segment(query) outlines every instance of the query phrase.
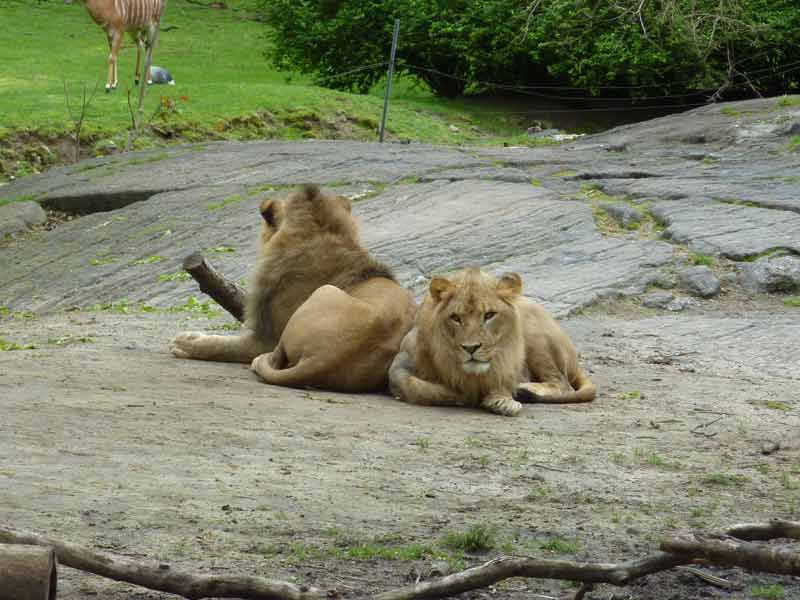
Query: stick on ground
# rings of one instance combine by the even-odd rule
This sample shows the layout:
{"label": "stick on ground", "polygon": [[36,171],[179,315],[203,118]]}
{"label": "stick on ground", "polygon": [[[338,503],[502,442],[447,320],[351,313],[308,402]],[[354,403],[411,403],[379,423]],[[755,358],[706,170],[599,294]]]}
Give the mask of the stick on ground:
{"label": "stick on ground", "polygon": [[61,564],[116,580],[123,581],[151,589],[176,594],[190,599],[215,598],[239,598],[249,600],[320,600],[330,597],[327,593],[315,588],[300,586],[285,582],[250,576],[226,576],[204,575],[175,570],[164,564],[145,564],[106,553],[102,553],[74,544],[56,541],[32,533],[0,527],[0,544],[26,544],[51,547],[55,552]]}
{"label": "stick on ground", "polygon": [[197,282],[201,291],[212,298],[239,321],[244,322],[244,309],[246,293],[244,289],[218,272],[200,253],[196,252],[186,257],[183,262],[183,267]]}

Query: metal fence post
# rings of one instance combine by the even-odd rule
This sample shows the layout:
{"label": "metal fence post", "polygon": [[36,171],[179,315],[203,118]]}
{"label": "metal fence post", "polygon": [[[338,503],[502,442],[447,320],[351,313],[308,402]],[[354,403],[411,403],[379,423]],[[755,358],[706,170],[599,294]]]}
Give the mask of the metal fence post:
{"label": "metal fence post", "polygon": [[394,29],[387,78],[387,84],[386,88],[383,112],[379,133],[379,140],[382,144],[384,140],[385,127],[391,90],[397,44],[399,35],[400,20],[396,18],[394,25]]}

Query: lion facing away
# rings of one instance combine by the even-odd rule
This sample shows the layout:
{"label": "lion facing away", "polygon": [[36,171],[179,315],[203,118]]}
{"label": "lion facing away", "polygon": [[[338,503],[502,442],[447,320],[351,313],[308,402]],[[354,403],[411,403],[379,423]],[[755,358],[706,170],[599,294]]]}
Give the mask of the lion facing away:
{"label": "lion facing away", "polygon": [[410,403],[426,405],[479,407],[498,414],[513,416],[520,411],[522,402],[566,403],[589,402],[596,397],[596,388],[578,365],[578,355],[568,337],[553,317],[541,306],[522,296],[522,281],[517,273],[505,273],[499,280],[475,268],[460,272],[450,279],[438,277],[431,281],[428,294],[419,310],[414,328],[407,334],[389,371],[390,389],[396,397]]}
{"label": "lion facing away", "polygon": [[351,203],[346,197],[324,195],[318,187],[307,185],[287,198],[265,200],[260,207],[262,222],[259,259],[253,274],[245,308],[246,332],[239,336],[208,335],[197,332],[182,333],[172,340],[172,351],[177,357],[251,363],[251,368],[267,383],[291,387],[309,387],[346,392],[365,392],[386,389],[388,368],[404,336],[412,326],[416,307],[413,296],[397,283],[390,269],[370,256],[360,244],[357,225],[351,213]]}

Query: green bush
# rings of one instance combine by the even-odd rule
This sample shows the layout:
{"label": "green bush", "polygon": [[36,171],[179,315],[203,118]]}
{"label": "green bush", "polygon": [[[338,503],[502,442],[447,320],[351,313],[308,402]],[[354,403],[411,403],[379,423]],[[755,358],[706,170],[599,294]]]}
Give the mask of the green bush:
{"label": "green bush", "polygon": [[387,61],[394,19],[401,18],[398,70],[419,78],[440,95],[449,96],[492,89],[476,81],[500,82],[514,86],[560,85],[581,88],[579,92],[615,96],[654,96],[716,89],[732,78],[735,92],[749,92],[743,73],[762,91],[776,92],[797,87],[799,71],[782,74],[780,66],[800,60],[800,5],[794,0],[666,0],[642,3],[642,14],[637,13],[640,0],[623,0],[613,3],[590,0],[543,0],[538,3],[515,0],[259,0],[269,26],[267,55],[278,66],[315,74],[324,86],[365,92],[385,75],[385,68],[373,68],[338,76],[359,67]]}

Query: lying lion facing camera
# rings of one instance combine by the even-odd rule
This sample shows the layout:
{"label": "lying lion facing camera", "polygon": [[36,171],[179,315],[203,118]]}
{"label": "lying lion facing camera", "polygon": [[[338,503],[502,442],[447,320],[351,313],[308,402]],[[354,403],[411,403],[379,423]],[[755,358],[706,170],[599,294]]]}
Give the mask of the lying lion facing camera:
{"label": "lying lion facing camera", "polygon": [[479,407],[498,414],[512,416],[520,411],[522,402],[567,403],[589,402],[595,399],[596,388],[579,367],[577,353],[568,337],[555,320],[544,308],[521,295],[522,281],[517,273],[503,274],[499,280],[475,268],[462,271],[449,279],[438,277],[431,281],[428,294],[418,313],[415,326],[406,336],[389,370],[390,389],[395,397],[410,403],[426,405]]}
{"label": "lying lion facing camera", "polygon": [[404,336],[412,326],[416,305],[410,293],[398,284],[389,268],[376,260],[360,245],[357,227],[348,198],[323,194],[316,186],[307,185],[284,200],[265,200],[260,207],[262,219],[260,258],[255,270],[245,306],[245,324],[248,330],[240,336],[209,335],[199,332],[184,332],[172,340],[172,351],[177,357],[247,363],[267,383],[291,387],[310,387],[343,392],[366,392],[386,389],[388,368]]}

